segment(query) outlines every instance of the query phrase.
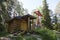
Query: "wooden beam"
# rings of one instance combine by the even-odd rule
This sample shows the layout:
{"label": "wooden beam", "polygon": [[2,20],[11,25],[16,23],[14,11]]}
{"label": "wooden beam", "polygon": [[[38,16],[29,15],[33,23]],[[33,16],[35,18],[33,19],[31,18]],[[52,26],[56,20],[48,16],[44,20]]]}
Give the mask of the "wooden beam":
{"label": "wooden beam", "polygon": [[30,30],[30,17],[28,17],[28,33]]}

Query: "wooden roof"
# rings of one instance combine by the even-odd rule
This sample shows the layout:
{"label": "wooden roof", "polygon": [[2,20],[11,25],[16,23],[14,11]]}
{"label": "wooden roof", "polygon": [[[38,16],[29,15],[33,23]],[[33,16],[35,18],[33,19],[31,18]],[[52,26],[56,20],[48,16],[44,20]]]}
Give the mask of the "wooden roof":
{"label": "wooden roof", "polygon": [[29,17],[31,19],[35,19],[37,18],[29,14],[22,16],[22,18],[28,18]]}
{"label": "wooden roof", "polygon": [[13,21],[15,19],[19,20],[24,19],[28,19],[28,17],[31,19],[35,19],[37,18],[29,14],[26,15],[22,16],[17,16],[13,18],[8,21],[9,22]]}

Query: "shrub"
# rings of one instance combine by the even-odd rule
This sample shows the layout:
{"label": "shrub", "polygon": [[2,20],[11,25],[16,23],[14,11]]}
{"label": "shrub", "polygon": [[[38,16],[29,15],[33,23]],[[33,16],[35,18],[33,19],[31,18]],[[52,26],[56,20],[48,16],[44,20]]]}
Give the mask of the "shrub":
{"label": "shrub", "polygon": [[41,35],[42,40],[57,40],[55,32],[53,32],[53,31],[46,28],[42,29],[39,29],[35,30],[38,34],[39,32],[40,37]]}
{"label": "shrub", "polygon": [[31,37],[26,38],[26,40],[37,40],[37,38],[33,37],[29,36]]}
{"label": "shrub", "polygon": [[0,25],[0,32],[4,32],[5,31],[5,27],[1,24]]}
{"label": "shrub", "polygon": [[0,36],[4,36],[8,34],[7,33],[4,26],[1,24],[0,25]]}
{"label": "shrub", "polygon": [[19,36],[21,37],[18,36],[16,37],[9,37],[13,40],[23,40],[23,37]]}

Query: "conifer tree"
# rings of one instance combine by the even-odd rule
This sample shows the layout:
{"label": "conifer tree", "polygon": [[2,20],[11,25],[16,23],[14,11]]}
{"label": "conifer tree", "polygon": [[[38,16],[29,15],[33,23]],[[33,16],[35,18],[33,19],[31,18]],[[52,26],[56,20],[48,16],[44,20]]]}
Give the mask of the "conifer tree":
{"label": "conifer tree", "polygon": [[43,20],[43,25],[48,28],[51,29],[52,29],[51,23],[51,19],[49,13],[50,12],[48,8],[48,6],[46,0],[44,0],[43,3],[43,18],[42,22]]}

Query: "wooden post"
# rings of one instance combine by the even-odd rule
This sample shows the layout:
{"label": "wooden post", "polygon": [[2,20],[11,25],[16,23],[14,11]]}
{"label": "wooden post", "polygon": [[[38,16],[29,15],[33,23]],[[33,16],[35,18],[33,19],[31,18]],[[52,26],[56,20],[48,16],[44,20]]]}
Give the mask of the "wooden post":
{"label": "wooden post", "polygon": [[30,17],[28,17],[28,33],[30,30]]}

